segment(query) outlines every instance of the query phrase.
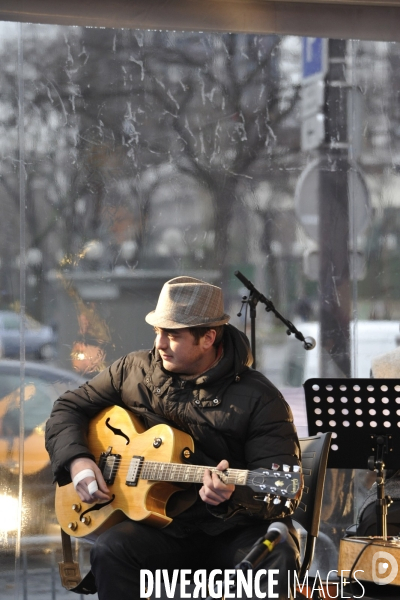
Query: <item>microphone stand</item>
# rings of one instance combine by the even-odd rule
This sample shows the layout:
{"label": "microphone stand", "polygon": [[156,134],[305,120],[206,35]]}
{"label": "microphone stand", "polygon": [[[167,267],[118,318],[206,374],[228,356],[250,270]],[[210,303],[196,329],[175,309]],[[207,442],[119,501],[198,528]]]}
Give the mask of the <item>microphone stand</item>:
{"label": "microphone stand", "polygon": [[387,514],[388,508],[392,503],[392,498],[385,495],[385,478],[384,471],[385,467],[384,456],[388,451],[388,441],[387,436],[379,435],[375,437],[376,449],[376,455],[369,457],[368,462],[369,469],[376,472],[377,497],[375,503],[375,507],[377,527],[377,537],[387,541]]}
{"label": "microphone stand", "polygon": [[[255,560],[251,559],[251,554],[252,548],[243,560],[235,566],[235,572],[240,571],[245,572],[251,570],[252,572],[259,563],[261,559]],[[221,600],[224,600],[225,596],[224,597],[225,589],[225,584],[226,583],[222,582],[222,591]],[[205,600],[212,600],[213,598],[210,594]],[[233,590],[231,591],[236,591],[236,585],[234,585]],[[256,546],[257,542],[256,542],[253,547]]]}
{"label": "microphone stand", "polygon": [[[316,346],[306,340],[301,332],[288,320],[281,315],[276,309],[271,300],[267,299],[263,294],[256,289],[252,282],[247,279],[240,271],[235,271],[234,274],[244,285],[250,292],[249,298],[244,297],[242,307],[245,302],[250,306],[251,338],[251,348],[253,356],[253,362],[252,367],[256,369],[256,353],[255,330],[256,308],[258,302],[264,303],[266,312],[272,312],[287,326],[287,335],[293,334],[296,338],[304,343],[305,349],[311,349]],[[237,314],[240,316],[241,312]]]}
{"label": "microphone stand", "polygon": [[[250,313],[251,333],[250,340],[253,359],[252,368],[256,369],[256,341],[255,337],[256,327],[255,323],[256,315],[256,307],[259,301],[259,296],[251,291],[249,297],[244,296],[242,302],[242,308],[244,303],[247,303],[250,308]],[[238,316],[241,316],[241,310],[238,314]],[[237,273],[240,273],[235,271],[235,275],[238,276]]]}
{"label": "microphone stand", "polygon": [[[259,547],[261,542],[266,539],[266,536],[260,538],[255,542],[250,550],[244,558],[235,567],[235,571],[241,571],[244,573],[247,571],[254,571],[272,549],[266,544],[261,550]],[[223,581],[222,586],[222,591],[221,600],[224,600],[224,593],[225,585]],[[212,600],[213,597],[210,594],[205,600]],[[281,539],[282,532],[280,530],[279,534],[279,539]],[[235,584],[234,588],[235,592],[237,587]],[[267,535],[269,530],[268,530],[266,534]]]}

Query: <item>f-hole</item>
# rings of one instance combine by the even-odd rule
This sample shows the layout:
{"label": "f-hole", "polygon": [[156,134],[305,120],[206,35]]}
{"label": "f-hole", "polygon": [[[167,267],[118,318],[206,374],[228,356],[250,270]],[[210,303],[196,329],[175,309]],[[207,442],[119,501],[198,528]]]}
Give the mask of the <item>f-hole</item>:
{"label": "f-hole", "polygon": [[106,420],[105,425],[116,435],[118,435],[126,439],[127,440],[126,444],[127,446],[130,442],[130,440],[128,436],[120,429],[114,428],[113,426],[109,424],[110,419],[109,416]]}
{"label": "f-hole", "polygon": [[80,516],[80,520],[87,514],[93,511],[97,511],[100,510],[110,504],[115,498],[115,494],[113,494],[110,500],[104,503],[97,503],[83,512]]}

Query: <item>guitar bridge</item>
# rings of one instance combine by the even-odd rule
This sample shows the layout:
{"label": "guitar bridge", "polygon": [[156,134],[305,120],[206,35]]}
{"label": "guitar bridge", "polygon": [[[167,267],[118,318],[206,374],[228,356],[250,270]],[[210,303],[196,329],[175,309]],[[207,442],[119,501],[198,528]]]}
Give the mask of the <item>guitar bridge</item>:
{"label": "guitar bridge", "polygon": [[114,454],[111,452],[112,448],[108,448],[106,452],[101,453],[99,461],[99,467],[103,475],[105,481],[107,485],[113,485],[118,469],[121,457],[121,454]]}

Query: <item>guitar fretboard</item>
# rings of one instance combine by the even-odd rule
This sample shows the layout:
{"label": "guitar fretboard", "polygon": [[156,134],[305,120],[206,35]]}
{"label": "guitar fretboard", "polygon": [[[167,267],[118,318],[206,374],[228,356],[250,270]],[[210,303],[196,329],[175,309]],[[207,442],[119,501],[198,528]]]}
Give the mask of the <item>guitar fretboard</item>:
{"label": "guitar fretboard", "polygon": [[209,470],[213,472],[217,472],[222,481],[227,484],[242,485],[246,485],[248,473],[248,470],[239,470],[230,468],[226,471],[220,471],[213,467],[208,467],[192,465],[184,465],[177,463],[165,463],[161,462],[145,461],[140,471],[140,478],[155,481],[162,481],[200,483],[203,481],[204,471]]}

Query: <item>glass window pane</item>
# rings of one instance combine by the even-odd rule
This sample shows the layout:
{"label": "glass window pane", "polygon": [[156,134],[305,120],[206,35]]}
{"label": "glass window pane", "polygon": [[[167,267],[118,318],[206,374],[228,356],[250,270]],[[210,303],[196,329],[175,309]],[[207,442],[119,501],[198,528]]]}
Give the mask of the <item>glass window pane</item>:
{"label": "glass window pane", "polygon": [[[1,23],[0,112],[0,203],[4,217],[0,223],[0,353],[7,361],[0,368],[1,463],[4,501],[18,502],[21,493],[29,519],[0,530],[5,554],[40,535],[55,535],[57,528],[52,504],[52,479],[43,446],[42,427],[55,397],[110,365],[117,358],[136,349],[152,348],[154,332],[143,319],[155,306],[163,282],[183,273],[222,285],[232,324],[251,334],[249,291],[234,273],[239,270],[301,334],[296,337],[265,302],[256,303],[255,365],[279,387],[292,407],[300,436],[308,434],[302,385],[310,377],[371,377],[398,377],[398,360],[382,362],[380,357],[390,351],[396,360],[400,335],[398,157],[400,153],[399,77],[400,47],[397,43],[349,40],[306,40],[293,36],[88,28]],[[362,474],[354,484],[352,471],[328,474],[323,531],[336,549],[345,526],[353,522],[371,481]],[[315,339],[317,347],[306,351],[302,337]],[[328,558],[321,568],[335,569],[335,552]],[[60,546],[53,536],[51,550]]]}

